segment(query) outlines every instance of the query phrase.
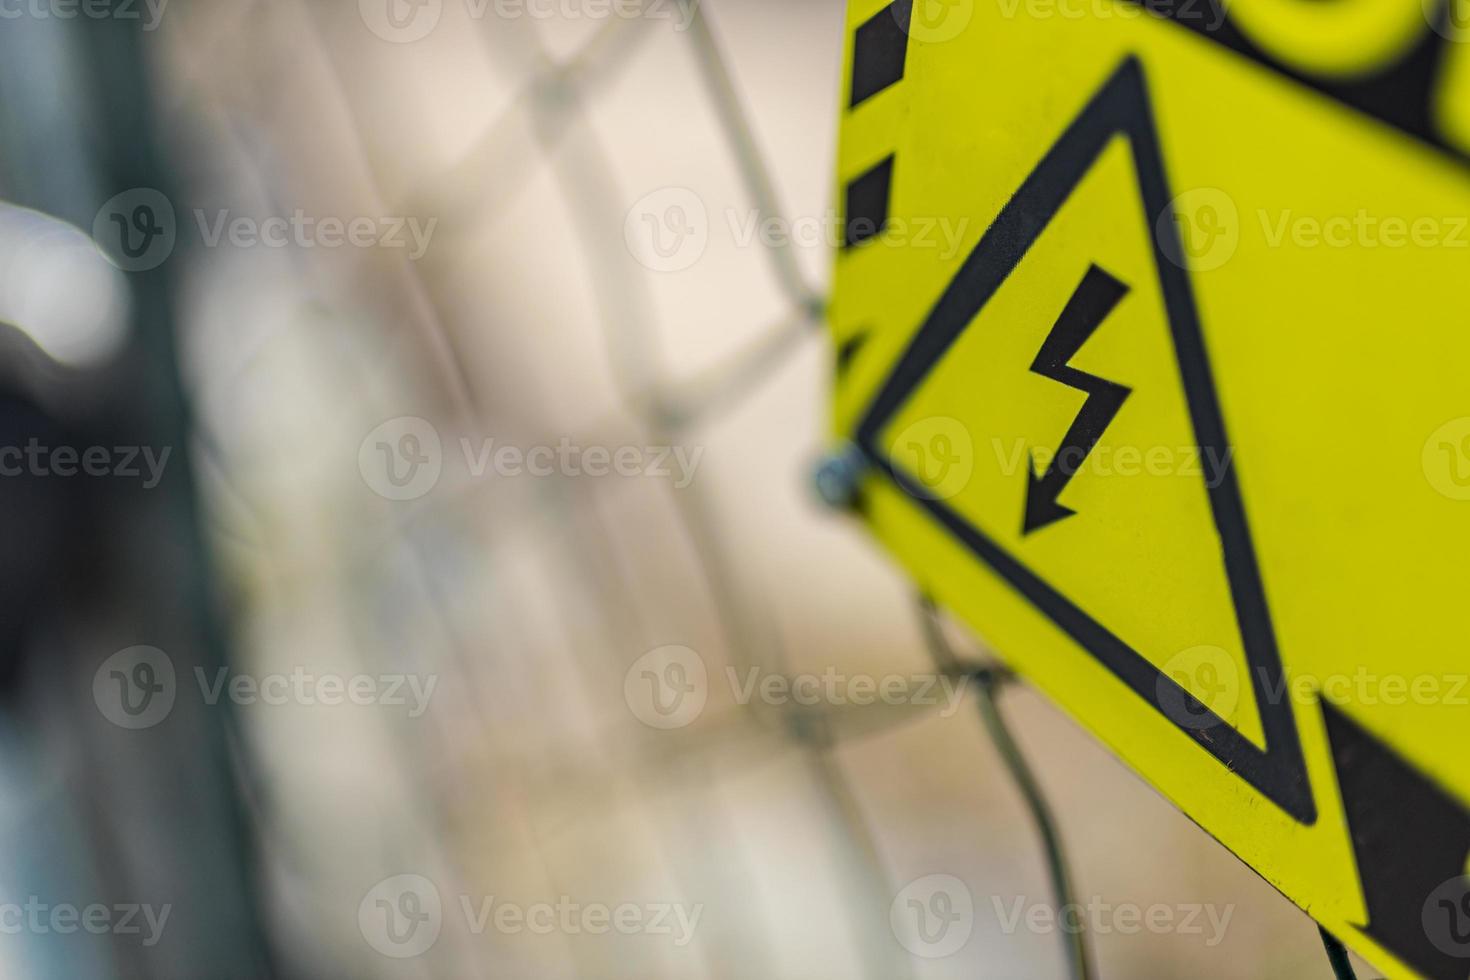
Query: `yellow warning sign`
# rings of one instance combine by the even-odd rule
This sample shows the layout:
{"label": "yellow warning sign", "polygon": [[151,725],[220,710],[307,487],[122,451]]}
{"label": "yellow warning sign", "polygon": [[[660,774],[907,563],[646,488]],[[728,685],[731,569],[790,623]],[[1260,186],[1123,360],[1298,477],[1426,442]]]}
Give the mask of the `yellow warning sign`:
{"label": "yellow warning sign", "polygon": [[1397,0],[1238,0],[1225,11],[1203,0],[1144,5],[1113,0],[856,0],[850,5],[848,74],[838,166],[847,242],[838,259],[831,317],[838,353],[834,424],[869,465],[859,506],[876,534],[922,585],[1204,827],[1333,932],[1393,975],[1463,978],[1470,974],[1470,669],[1460,628],[1470,575],[1470,331],[1461,297],[1470,269],[1470,164],[1459,141],[1470,134],[1470,56],[1450,7]]}

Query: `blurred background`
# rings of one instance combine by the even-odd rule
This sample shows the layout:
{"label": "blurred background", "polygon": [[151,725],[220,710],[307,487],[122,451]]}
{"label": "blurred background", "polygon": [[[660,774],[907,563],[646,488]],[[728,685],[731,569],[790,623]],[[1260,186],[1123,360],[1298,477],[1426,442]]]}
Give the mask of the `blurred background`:
{"label": "blurred background", "polygon": [[[966,670],[934,660],[913,590],[853,520],[820,503],[810,474],[827,446],[825,399],[834,358],[821,321],[837,230],[832,176],[845,36],[841,0],[155,0],[23,0],[0,12],[0,638],[0,973],[8,977],[1054,977],[1067,971],[1040,830],[988,733]],[[1328,977],[1315,926],[1036,694],[1007,684],[1000,705],[1056,816],[1100,976]],[[982,641],[951,629],[947,638],[968,665],[988,662]]]}

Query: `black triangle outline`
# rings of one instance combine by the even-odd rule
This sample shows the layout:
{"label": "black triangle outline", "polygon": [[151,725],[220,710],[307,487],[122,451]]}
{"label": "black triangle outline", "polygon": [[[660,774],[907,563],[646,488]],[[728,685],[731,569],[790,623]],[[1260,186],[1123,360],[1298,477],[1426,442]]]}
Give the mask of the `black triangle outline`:
{"label": "black triangle outline", "polygon": [[[956,341],[1021,260],[1116,135],[1128,137],[1146,216],[1168,215],[1172,201],[1142,67],[1131,55],[1115,70],[1001,210],[928,315],[858,425],[855,441],[866,457],[979,558],[1134,691],[1224,765],[1301,824],[1314,824],[1317,812],[1290,701],[1284,692],[1279,652],[1233,462],[1206,470],[1206,483],[1266,745],[1264,751],[967,520],[900,470],[879,446],[877,436]],[[1226,434],[1187,271],[1167,257],[1183,255],[1174,221],[1149,221],[1154,254],[1184,392],[1202,459],[1228,460]],[[1172,704],[1184,704],[1199,721],[1186,726],[1159,702],[1166,691]]]}

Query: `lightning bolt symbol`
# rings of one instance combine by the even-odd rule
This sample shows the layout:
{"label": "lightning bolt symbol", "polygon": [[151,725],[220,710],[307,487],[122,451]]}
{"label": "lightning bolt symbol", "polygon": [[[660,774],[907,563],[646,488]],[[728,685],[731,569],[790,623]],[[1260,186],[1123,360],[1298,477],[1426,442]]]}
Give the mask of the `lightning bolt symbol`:
{"label": "lightning bolt symbol", "polygon": [[1058,500],[1130,394],[1132,389],[1076,369],[1068,363],[1129,291],[1129,287],[1093,263],[1088,270],[1048,334],[1029,371],[1088,394],[1088,398],[1068,430],[1046,473],[1038,476],[1034,452],[1031,456],[1022,532],[1025,536],[1076,513]]}

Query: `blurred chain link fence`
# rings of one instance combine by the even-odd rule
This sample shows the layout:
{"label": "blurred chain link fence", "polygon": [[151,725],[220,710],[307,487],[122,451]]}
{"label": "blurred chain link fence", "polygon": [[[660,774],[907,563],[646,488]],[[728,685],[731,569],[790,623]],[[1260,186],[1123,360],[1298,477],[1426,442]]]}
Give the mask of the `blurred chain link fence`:
{"label": "blurred chain link fence", "polygon": [[[89,230],[128,273],[173,268],[193,461],[237,653],[223,674],[174,649],[128,654],[124,677],[173,677],[172,702],[233,705],[248,822],[257,836],[264,924],[286,976],[1061,976],[1075,934],[1008,916],[1052,904],[1056,886],[1026,807],[1045,807],[1025,771],[1020,795],[1002,776],[1020,757],[973,672],[852,524],[821,509],[807,482],[820,451],[829,354],[821,332],[827,264],[839,223],[827,200],[843,39],[840,2],[362,0],[358,3],[253,2],[165,6],[141,30],[175,187],[109,186]],[[1100,918],[1099,958],[1122,975],[1254,976],[1321,963],[1297,916],[1265,901],[1248,913],[1235,902],[1273,894],[1029,693],[1013,700],[1078,844],[1079,904],[1120,903],[1221,909],[1220,936],[1126,934]]]}

